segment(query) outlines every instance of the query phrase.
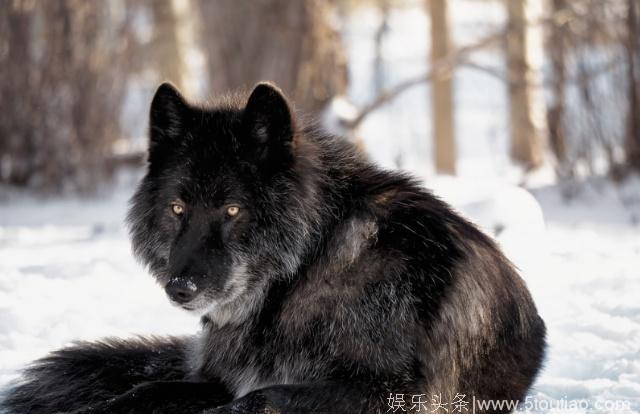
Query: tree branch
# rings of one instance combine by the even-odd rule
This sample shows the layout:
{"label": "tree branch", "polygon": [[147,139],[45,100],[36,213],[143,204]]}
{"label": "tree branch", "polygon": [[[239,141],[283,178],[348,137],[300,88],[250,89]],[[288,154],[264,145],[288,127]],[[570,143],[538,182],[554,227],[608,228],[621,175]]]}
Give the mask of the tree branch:
{"label": "tree branch", "polygon": [[369,103],[363,106],[356,117],[352,120],[347,121],[343,121],[344,126],[350,129],[355,129],[361,124],[368,115],[409,89],[417,85],[428,82],[437,77],[443,76],[449,73],[459,63],[466,59],[471,53],[489,46],[504,39],[504,32],[500,32],[484,38],[479,41],[460,48],[454,51],[444,58],[433,63],[429,71],[425,74],[412,78],[407,79],[388,89],[384,90]]}

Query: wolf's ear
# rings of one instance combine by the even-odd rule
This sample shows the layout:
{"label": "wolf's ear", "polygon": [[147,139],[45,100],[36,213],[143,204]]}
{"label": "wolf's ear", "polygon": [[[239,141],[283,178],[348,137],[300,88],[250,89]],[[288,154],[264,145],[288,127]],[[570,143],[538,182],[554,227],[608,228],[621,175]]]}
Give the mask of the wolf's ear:
{"label": "wolf's ear", "polygon": [[254,160],[276,167],[282,166],[292,159],[292,143],[295,127],[291,108],[288,101],[279,88],[272,84],[265,82],[260,82],[253,90],[248,100],[243,114],[242,123],[244,132],[243,143],[248,152]]}
{"label": "wolf's ear", "polygon": [[189,110],[189,106],[178,90],[171,83],[163,83],[157,90],[151,103],[150,116],[150,147],[153,147],[165,141],[174,139],[180,137],[184,131],[184,123]]}

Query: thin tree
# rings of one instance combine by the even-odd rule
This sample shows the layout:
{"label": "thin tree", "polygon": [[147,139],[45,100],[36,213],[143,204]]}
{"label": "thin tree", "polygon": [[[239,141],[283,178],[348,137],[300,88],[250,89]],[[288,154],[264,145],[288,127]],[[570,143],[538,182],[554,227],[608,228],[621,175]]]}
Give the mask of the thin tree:
{"label": "thin tree", "polygon": [[547,118],[550,146],[557,160],[557,168],[564,176],[567,153],[566,135],[564,129],[566,94],[567,75],[566,64],[567,32],[567,21],[565,17],[567,12],[566,0],[550,0],[551,15],[547,48],[551,66],[551,75],[550,90],[552,100],[547,109]]}
{"label": "thin tree", "polygon": [[513,160],[529,170],[540,166],[543,161],[543,154],[546,141],[546,134],[544,100],[541,88],[541,52],[542,46],[539,22],[535,22],[541,15],[542,7],[541,0],[506,0],[508,19],[508,31],[506,47],[508,79],[509,117],[509,123],[511,142],[511,155]]}
{"label": "thin tree", "polygon": [[182,53],[180,49],[179,32],[179,23],[175,5],[175,0],[153,0],[150,5],[153,18],[153,41],[151,49],[155,55],[155,60],[159,63],[158,68],[160,77],[164,80],[172,81],[179,89],[183,90],[185,85],[183,77],[184,73]]}
{"label": "thin tree", "polygon": [[385,85],[385,77],[383,49],[384,38],[385,38],[389,31],[390,0],[377,0],[377,7],[381,15],[381,20],[375,33],[374,40],[374,85],[376,93],[380,93]]}
{"label": "thin tree", "polygon": [[628,93],[629,107],[625,142],[626,158],[627,165],[635,170],[640,171],[640,39],[640,25],[638,18],[640,12],[637,0],[627,0],[627,65],[629,84]]}
{"label": "thin tree", "polygon": [[[455,174],[455,154],[452,81],[453,71],[442,71],[433,78],[431,87],[432,99],[433,139],[436,171],[448,174]],[[447,8],[447,0],[428,0],[431,25],[431,59],[432,65],[448,57],[450,52],[449,26]]]}

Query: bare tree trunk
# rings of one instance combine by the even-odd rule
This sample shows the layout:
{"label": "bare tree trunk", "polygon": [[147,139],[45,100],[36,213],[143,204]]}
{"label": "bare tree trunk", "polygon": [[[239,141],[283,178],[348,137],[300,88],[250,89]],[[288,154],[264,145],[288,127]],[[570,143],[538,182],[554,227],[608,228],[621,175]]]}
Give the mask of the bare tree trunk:
{"label": "bare tree trunk", "polygon": [[6,45],[8,53],[0,55],[0,65],[3,69],[4,80],[0,85],[0,140],[1,180],[14,185],[27,186],[43,191],[53,192],[70,188],[81,191],[93,191],[99,180],[108,177],[110,172],[108,160],[115,141],[119,138],[118,119],[125,90],[127,69],[127,47],[130,43],[128,14],[114,16],[114,10],[101,2],[86,2],[78,0],[51,0],[44,2],[33,2],[16,0],[0,8],[0,38],[10,40]]}
{"label": "bare tree trunk", "polygon": [[627,165],[640,172],[640,39],[640,26],[638,21],[639,9],[638,0],[628,0],[627,19],[628,42],[627,46],[627,58],[629,86],[629,109],[625,145]]}
{"label": "bare tree trunk", "polygon": [[203,42],[208,61],[210,91],[221,92],[241,88],[247,89],[260,80],[273,80],[292,97],[297,106],[312,112],[321,110],[331,97],[346,90],[346,64],[339,36],[329,24],[328,15],[331,2],[316,0],[220,0],[214,1],[200,0],[203,34]]}
{"label": "bare tree trunk", "polygon": [[[440,72],[432,81],[432,90],[433,138],[436,171],[442,173],[455,174],[455,153],[453,107],[452,75],[453,71]],[[429,4],[431,24],[431,63],[438,62],[446,58],[450,52],[449,29],[447,7],[447,0],[427,0]]]}
{"label": "bare tree trunk", "polygon": [[[0,62],[3,72],[4,81],[0,83],[0,109],[4,115],[0,119],[0,181],[21,185],[26,185],[30,177],[30,172],[33,168],[32,159],[29,155],[33,152],[33,132],[27,128],[30,114],[24,109],[32,107],[33,95],[32,90],[29,86],[29,70],[31,66],[30,47],[30,36],[34,15],[24,2],[17,1],[10,5],[0,6],[0,39],[5,39],[2,45],[8,49],[6,53],[0,55]],[[19,90],[22,96],[16,96]]]}
{"label": "bare tree trunk", "polygon": [[563,16],[567,6],[566,0],[550,0],[551,4],[551,22],[550,33],[547,48],[551,63],[552,72],[551,79],[551,84],[552,102],[549,107],[547,113],[547,117],[550,145],[558,163],[558,170],[564,174],[567,153],[566,142],[566,138],[563,124],[565,116],[565,101],[566,75],[565,52],[567,38],[566,34],[567,28]]}
{"label": "bare tree trunk", "polygon": [[178,18],[175,8],[175,1],[171,0],[155,0],[151,2],[150,8],[153,16],[153,31],[154,31],[152,48],[155,60],[158,64],[159,75],[163,80],[167,80],[173,83],[180,89],[184,89],[183,70],[183,60],[180,48],[178,29]]}
{"label": "bare tree trunk", "polygon": [[511,154],[513,160],[522,165],[527,169],[532,169],[542,165],[544,149],[546,139],[545,134],[546,129],[545,120],[544,99],[541,89],[541,70],[542,60],[539,53],[542,48],[539,22],[533,22],[541,16],[541,0],[506,0],[508,15],[508,31],[506,48],[508,76],[508,90],[510,114]]}

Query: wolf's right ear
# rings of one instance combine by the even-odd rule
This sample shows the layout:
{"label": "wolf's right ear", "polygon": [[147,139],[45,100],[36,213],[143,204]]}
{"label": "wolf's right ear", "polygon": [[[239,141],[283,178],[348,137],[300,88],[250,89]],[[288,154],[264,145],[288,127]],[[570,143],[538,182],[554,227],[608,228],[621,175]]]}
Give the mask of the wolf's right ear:
{"label": "wolf's right ear", "polygon": [[163,83],[157,90],[151,103],[150,116],[150,149],[168,139],[172,140],[181,136],[184,131],[184,123],[189,110],[189,106],[178,90],[171,83]]}
{"label": "wolf's right ear", "polygon": [[293,138],[295,127],[291,108],[287,99],[278,87],[268,82],[261,82],[256,85],[249,97],[243,113],[242,122],[244,134],[244,145],[251,160],[264,169],[273,170],[286,166],[292,159]]}

